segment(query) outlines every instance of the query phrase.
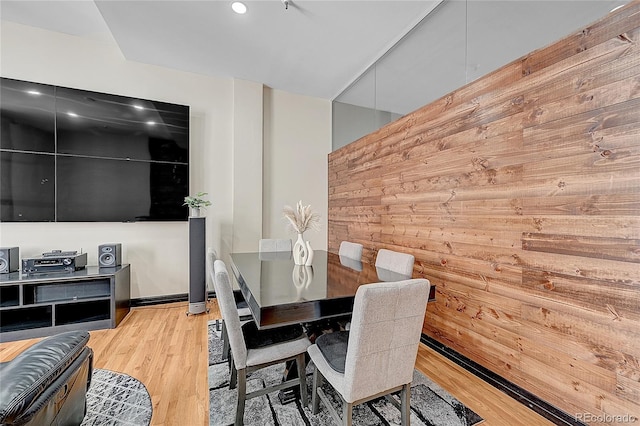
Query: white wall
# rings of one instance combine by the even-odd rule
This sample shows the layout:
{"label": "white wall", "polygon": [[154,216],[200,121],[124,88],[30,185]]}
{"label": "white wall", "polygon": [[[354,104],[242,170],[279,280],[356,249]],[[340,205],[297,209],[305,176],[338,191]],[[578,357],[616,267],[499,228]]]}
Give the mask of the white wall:
{"label": "white wall", "polygon": [[234,252],[249,252],[256,251],[258,242],[262,235],[262,209],[263,137],[263,85],[247,81],[236,79],[234,83],[234,156],[233,160],[234,164],[233,184],[234,188],[233,208],[234,220],[232,247]]}
{"label": "white wall", "polygon": [[329,101],[289,93],[277,90],[266,89],[264,98],[265,108],[264,154],[263,235],[268,238],[291,238],[295,243],[296,235],[288,231],[281,211],[285,205],[295,206],[300,199],[304,205],[310,204],[314,210],[321,215],[321,228],[319,232],[307,231],[304,236],[314,249],[326,249],[328,237],[327,225],[328,187],[328,155],[331,151],[331,105]]}
{"label": "white wall", "polygon": [[[233,208],[234,192],[242,191],[243,185],[234,185],[234,121],[242,120],[242,114],[234,111],[234,83],[233,79],[204,76],[128,61],[122,56],[115,43],[66,35],[2,21],[0,47],[0,73],[5,77],[181,104],[190,105],[191,132],[190,136],[191,192],[206,191],[213,205],[205,210],[207,218],[207,245],[215,248],[223,256],[233,248],[234,220]],[[37,256],[52,249],[87,251],[89,264],[97,265],[97,245],[107,242],[122,242],[124,261],[132,266],[132,298],[151,297],[188,292],[188,223],[147,223],[0,223],[0,246],[19,246],[21,257]],[[327,126],[311,139],[325,150],[330,143],[329,100],[314,100],[326,106],[326,116],[320,115],[304,101],[298,111],[311,130]],[[295,176],[297,180],[307,181],[312,188],[321,180],[326,195],[326,172],[327,156],[307,157],[305,161],[314,165],[312,169],[323,169],[322,175]],[[278,125],[269,136],[282,144],[299,143],[290,139],[288,129]],[[295,169],[276,167],[274,183],[290,181]],[[281,116],[279,108],[297,109],[285,102],[274,106],[273,117]],[[325,195],[324,204],[317,204],[319,211],[326,212],[327,204]],[[269,193],[281,191],[266,184]],[[255,108],[250,108],[252,116],[252,120],[255,116]]]}

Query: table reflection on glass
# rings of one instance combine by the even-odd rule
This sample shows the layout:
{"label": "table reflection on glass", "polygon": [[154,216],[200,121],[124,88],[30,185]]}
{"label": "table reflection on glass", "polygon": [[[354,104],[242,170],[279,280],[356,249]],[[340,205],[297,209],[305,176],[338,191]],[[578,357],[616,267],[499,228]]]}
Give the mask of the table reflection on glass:
{"label": "table reflection on glass", "polygon": [[382,281],[392,281],[404,279],[401,275],[387,270],[383,270],[372,265],[343,257],[323,250],[314,250],[313,266],[295,266],[290,252],[255,253],[232,253],[230,268],[259,328],[271,328],[291,324],[301,323],[350,314],[352,310],[356,290],[360,285]]}

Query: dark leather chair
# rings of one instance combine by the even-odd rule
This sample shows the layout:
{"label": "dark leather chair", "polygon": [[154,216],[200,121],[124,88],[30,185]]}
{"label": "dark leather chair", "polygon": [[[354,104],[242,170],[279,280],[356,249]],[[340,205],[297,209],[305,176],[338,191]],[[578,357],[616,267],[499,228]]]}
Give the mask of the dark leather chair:
{"label": "dark leather chair", "polygon": [[71,331],[46,338],[30,347],[13,359],[0,364],[0,425],[80,425],[86,413],[86,393],[89,387],[93,368],[93,350],[86,346],[89,339],[89,333],[85,331]]}

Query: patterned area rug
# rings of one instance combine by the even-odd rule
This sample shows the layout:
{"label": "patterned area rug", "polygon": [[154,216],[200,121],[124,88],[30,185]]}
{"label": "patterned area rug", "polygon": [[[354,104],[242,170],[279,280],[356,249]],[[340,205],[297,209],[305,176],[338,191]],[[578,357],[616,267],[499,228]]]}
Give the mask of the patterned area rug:
{"label": "patterned area rug", "polygon": [[[416,369],[411,388],[411,426],[472,426],[482,422],[482,418]],[[244,419],[247,426],[326,426],[335,424],[321,402],[320,411],[316,416],[311,413],[310,406],[313,365],[308,365],[307,370],[307,381],[309,400],[309,407],[302,407],[299,400],[282,405],[276,392],[260,397],[247,400]],[[234,423],[237,392],[229,389],[229,376],[228,363],[221,361],[222,343],[214,321],[209,326],[209,370],[210,426],[228,426]],[[400,411],[383,397],[354,407],[353,412],[353,425],[400,425]],[[247,380],[247,390],[251,391],[264,386],[280,382],[285,364],[270,367],[253,373]],[[324,391],[334,402],[336,409],[341,413],[340,403],[330,386],[325,386]]]}
{"label": "patterned area rug", "polygon": [[152,401],[144,384],[129,375],[102,369],[94,369],[91,384],[87,394],[87,412],[81,426],[149,426],[152,415]]}

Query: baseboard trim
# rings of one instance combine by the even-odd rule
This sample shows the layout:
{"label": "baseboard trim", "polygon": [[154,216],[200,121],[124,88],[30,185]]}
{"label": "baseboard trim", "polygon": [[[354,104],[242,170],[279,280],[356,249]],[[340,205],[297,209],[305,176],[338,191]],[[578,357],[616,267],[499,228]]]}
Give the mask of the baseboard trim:
{"label": "baseboard trim", "polygon": [[131,307],[138,307],[170,303],[176,302],[187,301],[189,296],[186,293],[184,294],[166,295],[162,296],[150,297],[143,298],[131,299],[130,304]]}
{"label": "baseboard trim", "polygon": [[514,384],[473,361],[427,335],[422,333],[421,341],[427,346],[493,386],[547,419],[557,425],[586,426],[588,425],[582,422],[574,417],[539,398],[519,386]]}
{"label": "baseboard trim", "polygon": [[[188,293],[183,293],[181,294],[167,295],[161,296],[131,299],[130,303],[130,307],[138,307],[155,305],[160,304],[164,304],[178,302],[188,301]],[[212,298],[215,297],[215,293],[211,291],[207,295],[208,298]]]}

